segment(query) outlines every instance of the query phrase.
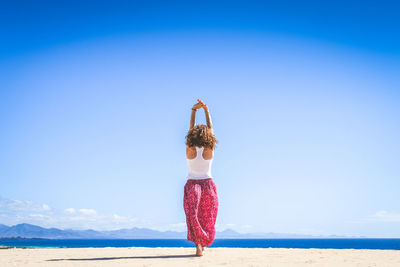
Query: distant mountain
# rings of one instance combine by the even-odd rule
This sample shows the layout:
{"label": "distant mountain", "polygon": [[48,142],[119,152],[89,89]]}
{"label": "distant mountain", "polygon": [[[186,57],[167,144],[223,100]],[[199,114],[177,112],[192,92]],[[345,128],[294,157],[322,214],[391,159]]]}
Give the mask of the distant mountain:
{"label": "distant mountain", "polygon": [[0,224],[0,231],[4,230],[9,228],[9,227],[3,224]]}
{"label": "distant mountain", "polygon": [[[45,228],[38,226],[24,223],[12,226],[7,226],[0,223],[0,238],[36,238],[59,239],[186,239],[186,232],[164,231],[160,231],[144,228],[139,228],[135,227],[130,229],[124,229],[109,231],[81,230],[77,230],[67,229],[63,230],[55,228]],[[233,238],[237,239],[244,238],[306,238],[340,238],[340,236],[320,236],[304,235],[288,234],[266,233],[241,234],[231,229],[229,229],[216,233],[216,238],[226,239]]]}
{"label": "distant mountain", "polygon": [[62,230],[55,228],[46,229],[39,226],[23,223],[25,224],[20,224],[9,227],[0,227],[0,237],[14,237],[37,238],[73,238],[77,236],[67,231]]}
{"label": "distant mountain", "polygon": [[123,229],[111,231],[80,230],[75,230],[69,229],[63,230],[55,228],[45,228],[38,226],[24,223],[12,226],[0,225],[0,238],[13,238],[17,237],[26,238],[37,238],[60,239],[99,239],[103,238],[116,239],[161,239],[168,238],[172,239],[175,238],[177,239],[186,238],[186,232],[179,232],[167,231],[163,232],[144,228],[139,228]]}

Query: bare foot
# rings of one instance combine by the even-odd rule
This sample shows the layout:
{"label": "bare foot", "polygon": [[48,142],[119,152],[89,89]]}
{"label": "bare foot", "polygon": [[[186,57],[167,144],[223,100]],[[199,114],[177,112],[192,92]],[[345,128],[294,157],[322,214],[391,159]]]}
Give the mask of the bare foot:
{"label": "bare foot", "polygon": [[203,256],[203,252],[202,254],[203,249],[201,245],[202,244],[196,244],[196,256]]}

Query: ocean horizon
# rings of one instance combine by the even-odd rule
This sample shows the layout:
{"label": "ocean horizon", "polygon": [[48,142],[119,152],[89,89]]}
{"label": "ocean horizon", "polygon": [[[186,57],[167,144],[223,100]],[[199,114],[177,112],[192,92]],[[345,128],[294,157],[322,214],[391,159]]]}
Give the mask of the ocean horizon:
{"label": "ocean horizon", "polygon": [[[400,238],[323,238],[301,239],[303,238],[291,239],[282,238],[278,239],[216,239],[210,247],[243,248],[288,248],[311,249],[368,249],[391,250],[400,250]],[[11,247],[46,248],[87,248],[92,247],[96,248],[111,247],[194,247],[193,243],[184,239],[41,239],[7,240],[0,240],[0,246]]]}

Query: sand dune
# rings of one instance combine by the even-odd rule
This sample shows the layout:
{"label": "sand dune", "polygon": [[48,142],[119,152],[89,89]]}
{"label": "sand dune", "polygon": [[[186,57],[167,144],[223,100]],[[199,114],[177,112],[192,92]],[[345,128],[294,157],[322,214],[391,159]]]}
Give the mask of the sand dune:
{"label": "sand dune", "polygon": [[0,249],[0,266],[4,267],[9,266],[112,266],[234,266],[356,266],[400,266],[400,251],[392,250],[360,250],[344,249],[340,250],[334,249],[288,249],[266,248],[207,248],[203,257],[193,256],[194,249],[190,248],[67,248],[59,249],[53,248],[25,249],[18,248],[14,249]]}

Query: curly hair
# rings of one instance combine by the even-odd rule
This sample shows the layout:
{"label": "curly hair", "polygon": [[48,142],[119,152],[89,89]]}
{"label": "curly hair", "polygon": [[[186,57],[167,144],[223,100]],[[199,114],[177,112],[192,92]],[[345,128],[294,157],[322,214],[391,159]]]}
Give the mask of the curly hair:
{"label": "curly hair", "polygon": [[188,133],[186,137],[186,144],[190,147],[194,146],[203,147],[208,147],[214,150],[216,143],[218,143],[214,134],[210,128],[203,124],[200,124],[196,125],[188,131]]}

